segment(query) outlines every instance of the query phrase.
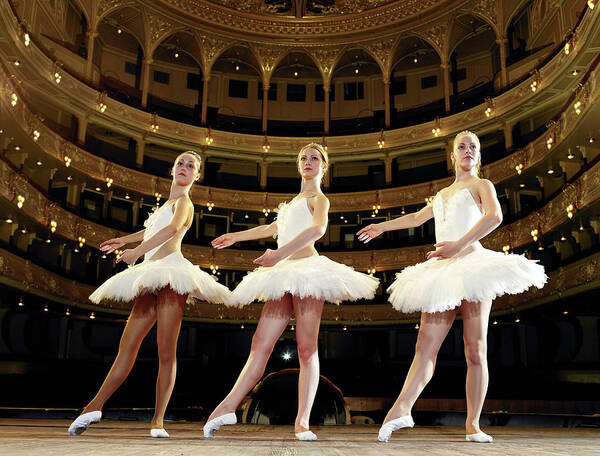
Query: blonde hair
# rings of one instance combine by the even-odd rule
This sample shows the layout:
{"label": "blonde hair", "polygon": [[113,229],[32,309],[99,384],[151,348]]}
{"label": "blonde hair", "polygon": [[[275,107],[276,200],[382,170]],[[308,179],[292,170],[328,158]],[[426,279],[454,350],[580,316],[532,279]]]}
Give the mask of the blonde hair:
{"label": "blonde hair", "polygon": [[[299,163],[300,155],[305,151],[309,149],[313,149],[317,150],[320,154],[323,161],[326,165],[329,165],[328,156],[327,152],[321,144],[315,143],[309,143],[301,148],[298,154],[297,159],[297,164]],[[328,168],[323,172],[323,176],[325,176],[326,172],[327,172]]]}
{"label": "blonde hair", "polygon": [[[459,141],[462,137],[467,136],[471,138],[476,145],[479,155],[478,160],[476,166],[476,173],[478,177],[480,172],[481,166],[481,147],[479,139],[477,135],[469,130],[465,130],[457,134],[454,139],[453,143],[453,147],[451,153],[451,158],[458,147]],[[457,165],[454,163],[454,167]]]}

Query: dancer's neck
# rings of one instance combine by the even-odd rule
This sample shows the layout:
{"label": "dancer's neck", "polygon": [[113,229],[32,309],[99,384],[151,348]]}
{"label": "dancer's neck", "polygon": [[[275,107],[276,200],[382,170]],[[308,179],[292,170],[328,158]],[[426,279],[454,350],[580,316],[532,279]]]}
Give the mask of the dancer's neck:
{"label": "dancer's neck", "polygon": [[317,178],[307,179],[303,178],[301,186],[300,195],[313,195],[322,193],[320,186],[320,182]]}
{"label": "dancer's neck", "polygon": [[178,198],[183,195],[188,195],[191,185],[189,186],[180,186],[173,183],[170,190],[169,196],[168,200],[173,200]]}

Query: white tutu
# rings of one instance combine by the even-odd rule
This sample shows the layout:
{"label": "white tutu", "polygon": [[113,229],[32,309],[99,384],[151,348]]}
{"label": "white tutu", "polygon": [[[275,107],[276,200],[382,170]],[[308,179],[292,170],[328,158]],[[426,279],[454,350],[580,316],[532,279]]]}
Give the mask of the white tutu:
{"label": "white tutu", "polygon": [[453,309],[461,305],[461,301],[482,302],[489,301],[504,294],[514,294],[523,292],[533,285],[541,289],[547,280],[543,266],[521,255],[507,254],[480,248],[462,256],[443,259],[433,258],[422,263],[407,267],[397,275],[395,280],[388,289],[390,301],[395,309],[404,313],[421,312],[434,313]]}
{"label": "white tutu", "polygon": [[352,301],[363,298],[372,299],[378,287],[378,279],[356,271],[352,268],[333,261],[325,256],[315,255],[298,259],[286,259],[271,267],[260,267],[247,274],[232,293],[227,304],[233,306],[242,306],[257,300],[263,301],[279,299],[287,293],[303,298],[310,297],[336,303],[347,300]]}
{"label": "white tutu", "polygon": [[185,258],[179,250],[160,259],[154,260],[146,260],[139,264],[131,266],[107,280],[90,295],[88,299],[97,304],[103,300],[122,301],[132,301],[138,296],[144,293],[153,293],[166,286],[170,286],[173,290],[180,294],[189,294],[188,303],[194,298],[215,303],[224,303],[228,299],[230,292],[228,288],[219,283],[210,275],[200,269]]}

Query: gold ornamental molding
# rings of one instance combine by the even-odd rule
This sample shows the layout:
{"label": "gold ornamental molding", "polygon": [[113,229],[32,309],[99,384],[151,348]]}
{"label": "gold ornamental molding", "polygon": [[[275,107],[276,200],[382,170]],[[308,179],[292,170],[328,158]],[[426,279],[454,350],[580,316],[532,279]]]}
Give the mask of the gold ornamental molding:
{"label": "gold ornamental molding", "polygon": [[[56,166],[64,166],[66,156],[71,159],[70,166],[91,181],[103,182],[108,178],[113,179],[113,185],[127,191],[153,198],[155,193],[168,194],[172,180],[128,168],[89,153],[60,136],[44,124],[29,108],[22,96],[22,87],[4,65],[0,64],[0,100],[6,123],[12,122],[29,140],[28,147],[34,147],[49,158],[55,159]],[[508,156],[482,167],[482,175],[496,184],[515,176],[517,165],[522,171],[537,165],[543,161],[572,134],[600,96],[600,64],[590,74],[580,91],[587,93],[588,101],[581,106],[580,115],[570,106],[565,107],[554,127],[525,147]],[[447,178],[409,186],[368,191],[329,194],[332,213],[369,211],[375,203],[384,208],[397,208],[405,206],[424,204],[426,199],[451,183],[453,178]],[[221,208],[260,212],[265,208],[274,209],[283,201],[291,200],[293,194],[254,192],[216,188],[198,185],[193,188],[192,199],[195,205],[204,206],[209,201]],[[11,97],[13,93],[19,98],[15,106],[11,106]],[[36,142],[30,135],[36,129],[40,134]],[[550,150],[547,146],[547,140],[552,137],[553,145]]]}
{"label": "gold ornamental molding", "polygon": [[[124,315],[128,313],[132,303],[115,302],[102,306],[92,305],[87,299],[95,287],[62,276],[49,271],[3,249],[0,249],[0,282],[27,292],[55,300],[69,306],[74,306],[91,310],[100,310]],[[584,259],[553,271],[547,284],[540,290],[534,288],[522,294],[505,296],[495,300],[492,315],[496,316],[512,313],[576,294],[580,292],[600,287],[600,254],[594,254]],[[322,324],[341,325],[384,325],[413,323],[419,320],[418,314],[404,314],[396,311],[390,304],[336,305],[326,303],[323,309]],[[188,320],[204,322],[241,323],[246,322],[257,323],[263,304],[252,304],[242,308],[234,308],[203,302],[195,302],[186,305],[184,316]]]}
{"label": "gold ornamental molding", "polygon": [[[49,228],[52,221],[56,222],[56,230],[63,238],[76,242],[80,236],[85,237],[88,246],[98,248],[101,242],[111,238],[125,235],[126,233],[86,220],[66,210],[48,199],[30,184],[26,176],[15,171],[4,161],[0,161],[0,182],[10,183],[0,187],[0,197],[15,206],[10,217],[17,217],[22,213],[40,225]],[[567,208],[572,204],[577,212],[584,210],[600,198],[600,163],[597,163],[550,201],[545,206],[523,218],[496,230],[483,240],[484,246],[500,252],[505,245],[511,250],[532,242],[530,234],[533,229],[537,229],[540,238],[568,221]],[[379,271],[400,270],[405,267],[425,260],[427,252],[433,248],[429,245],[413,247],[367,251],[323,252],[324,255],[339,263],[343,263],[363,271],[374,267]],[[218,250],[208,247],[184,244],[182,248],[183,255],[195,264],[207,269],[213,263],[222,269],[246,271],[254,269],[253,260],[260,255],[260,251],[229,249]],[[25,199],[22,208],[18,209],[19,195]]]}
{"label": "gold ornamental molding", "polygon": [[[283,40],[320,41],[325,37],[335,41],[364,39],[365,34],[381,34],[409,30],[417,22],[432,20],[442,14],[446,14],[468,2],[452,0],[438,0],[372,1],[367,2],[355,1],[341,1],[336,3],[352,5],[338,7],[334,6],[329,10],[330,14],[322,16],[305,16],[299,19],[293,17],[270,14],[262,1],[243,0],[234,2],[226,0],[221,2],[197,0],[163,0],[159,2],[142,1],[146,7],[158,8],[169,13],[175,12],[179,21],[239,37],[240,30],[259,40],[275,36]],[[376,7],[368,9],[360,7],[364,4]]]}
{"label": "gold ornamental molding", "polygon": [[[293,162],[300,147],[310,141],[321,141],[321,137],[313,138],[269,137],[271,150],[266,155],[262,148],[264,139],[262,135],[241,134],[212,130],[213,143],[209,146],[204,143],[208,129],[161,118],[155,119],[161,129],[151,132],[152,118],[150,114],[109,98],[105,100],[106,108],[102,113],[98,108],[98,100],[101,94],[77,78],[63,71],[61,83],[57,85],[52,79],[57,64],[32,41],[27,48],[19,37],[19,24],[7,2],[0,2],[0,21],[4,23],[6,39],[12,42],[11,55],[5,55],[8,61],[18,58],[27,64],[9,71],[22,81],[22,88],[31,99],[42,98],[60,108],[87,121],[143,141],[176,150],[194,149],[215,157],[236,157],[259,162]],[[436,138],[432,134],[435,122],[386,131],[386,146],[382,151],[376,146],[380,133],[374,133],[327,138],[331,162],[356,160],[393,158],[424,149],[444,149],[446,140],[467,126],[481,135],[504,128],[505,123],[512,123],[548,105],[551,99],[558,101],[575,86],[575,79],[564,80],[568,75],[567,70],[581,61],[600,35],[599,8],[586,11],[576,31],[577,43],[568,55],[563,52],[558,53],[532,77],[493,99],[494,111],[491,117],[486,116],[487,105],[483,104],[440,120],[441,134]],[[323,56],[323,61],[318,64],[326,82],[332,67],[339,56],[336,52],[344,52],[347,47],[332,44],[325,47],[320,39],[319,45],[303,46],[304,50],[317,59]],[[361,42],[361,47],[372,53],[382,68],[383,78],[391,50],[388,38],[373,41],[370,35],[369,40]],[[204,34],[203,57],[205,67],[227,47],[227,41],[216,36]],[[268,69],[280,56],[281,49],[271,47],[262,57],[257,57],[265,66],[263,77],[268,78]],[[535,93],[529,88],[535,78],[540,85]],[[37,69],[40,79],[31,79],[31,69]],[[163,36],[159,21],[155,32]],[[480,1],[482,9],[487,1]],[[277,43],[282,48],[286,43]],[[207,45],[213,43],[214,49]],[[427,33],[439,33],[434,30]]]}

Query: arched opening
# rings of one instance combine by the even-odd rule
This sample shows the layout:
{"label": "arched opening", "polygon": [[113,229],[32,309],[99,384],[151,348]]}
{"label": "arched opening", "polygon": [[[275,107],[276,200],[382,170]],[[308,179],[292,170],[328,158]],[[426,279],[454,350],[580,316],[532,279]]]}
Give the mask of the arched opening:
{"label": "arched opening", "polygon": [[418,36],[408,36],[400,41],[395,51],[392,65],[390,94],[391,106],[391,127],[398,128],[430,121],[444,114],[444,100],[443,73],[441,67],[441,58],[432,45]]}
{"label": "arched opening", "polygon": [[[247,46],[235,45],[224,51],[215,62],[211,70],[211,79],[209,85],[209,93],[207,117],[207,124],[219,129],[241,133],[260,134],[261,130],[261,106],[259,101],[262,97],[261,76],[260,66],[252,50]],[[219,91],[223,95],[220,99],[216,96]]]}
{"label": "arched opening", "polygon": [[312,57],[303,51],[292,51],[283,57],[273,71],[270,83],[267,130],[269,135],[294,136],[300,136],[323,135],[323,83],[321,74]]}
{"label": "arched opening", "polygon": [[[298,380],[299,368],[290,368],[269,374],[256,386],[243,406],[243,415],[242,422],[254,424],[285,425],[293,425],[297,412]],[[321,374],[315,401],[312,409],[310,423],[316,425],[331,425],[350,424],[349,412],[341,390]]]}
{"label": "arched opening", "polygon": [[495,80],[500,78],[501,69],[499,48],[496,42],[496,34],[490,25],[477,16],[469,15],[457,16],[454,22],[450,38],[450,94],[451,112],[459,112],[485,102],[485,97],[494,95]]}
{"label": "arched opening", "polygon": [[331,80],[330,108],[331,116],[330,130],[332,135],[363,133],[375,131],[384,127],[385,119],[385,107],[383,101],[383,97],[378,95],[384,92],[381,68],[372,56],[365,50],[361,48],[347,49],[339,60],[334,69]]}
{"label": "arched opening", "polygon": [[141,15],[139,11],[133,8],[126,7],[110,14],[101,20],[98,26],[98,34],[94,48],[93,62],[101,68],[100,86],[107,92],[110,97],[134,107],[139,107],[141,103],[141,75],[142,61],[144,57],[140,37],[143,36]]}
{"label": "arched opening", "polygon": [[528,45],[528,43],[530,36],[530,20],[531,7],[533,2],[529,1],[524,5],[519,10],[512,18],[508,26],[506,35],[508,41],[507,48],[507,65],[511,65],[529,56],[532,52]]}
{"label": "arched opening", "polygon": [[201,64],[201,52],[194,36],[186,32],[176,32],[165,39],[157,46],[152,56],[153,62],[150,66],[150,74],[147,110],[169,119],[190,124],[200,125],[201,119],[203,88],[203,74]]}
{"label": "arched opening", "polygon": [[73,46],[72,50],[82,57],[87,59],[87,43],[88,39],[87,35],[88,29],[88,20],[78,4],[72,1],[69,1],[67,7],[65,29],[69,39],[69,44]]}

